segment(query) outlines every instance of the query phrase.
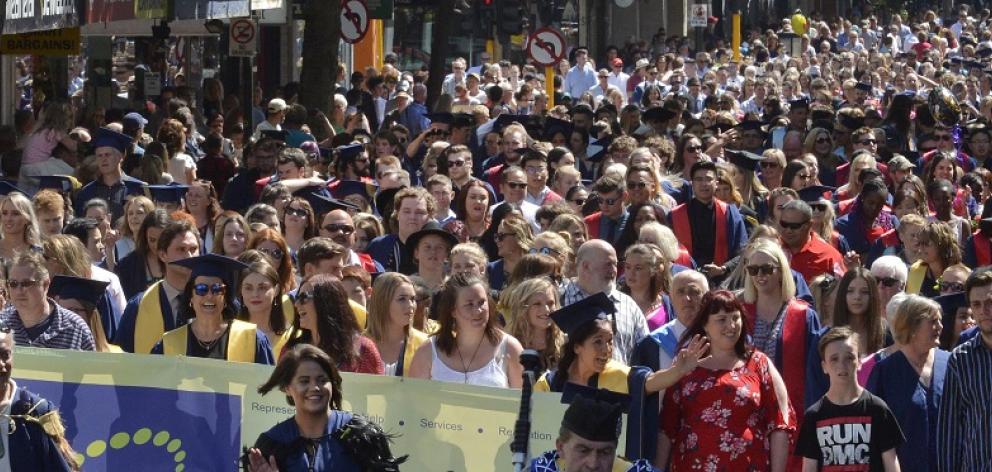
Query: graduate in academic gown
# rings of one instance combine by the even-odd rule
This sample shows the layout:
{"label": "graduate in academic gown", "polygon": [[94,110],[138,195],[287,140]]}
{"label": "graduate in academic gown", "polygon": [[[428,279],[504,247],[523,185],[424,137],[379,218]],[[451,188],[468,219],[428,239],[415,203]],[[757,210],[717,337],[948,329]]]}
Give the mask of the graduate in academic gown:
{"label": "graduate in academic gown", "polygon": [[[735,206],[723,202],[715,198],[716,178],[717,171],[714,163],[707,161],[697,161],[691,168],[693,195],[687,202],[675,207],[669,217],[673,231],[680,242],[685,245],[692,257],[698,265],[703,266],[710,264],[721,266],[737,255],[747,242],[746,228],[742,216]],[[692,232],[694,228],[714,228],[707,238],[706,231]],[[700,246],[707,241],[706,247]]]}
{"label": "graduate in academic gown", "polygon": [[214,254],[209,254],[181,260],[171,263],[191,270],[190,280],[180,298],[183,303],[179,311],[187,315],[192,312],[192,319],[189,323],[163,334],[162,338],[150,352],[156,354],[222,359],[234,362],[252,362],[271,365],[275,362],[268,339],[254,324],[234,319],[238,310],[236,306],[236,281],[241,270],[248,268],[246,264],[231,258]]}
{"label": "graduate in academic gown", "polygon": [[394,458],[389,449],[389,439],[380,427],[360,416],[341,410],[342,393],[342,379],[335,362],[326,353],[309,344],[300,344],[284,353],[267,382],[258,389],[263,396],[276,388],[285,393],[289,405],[295,407],[295,415],[260,434],[254,445],[242,459],[243,465],[250,466],[247,470],[256,470],[267,465],[273,470],[325,472],[396,471],[407,457]]}
{"label": "graduate in academic gown", "polygon": [[[979,221],[979,230],[971,235],[967,240],[962,252],[962,257],[963,261],[968,267],[975,268],[992,265],[992,232],[992,217],[986,217]],[[992,205],[987,205],[986,208],[992,208]]]}
{"label": "graduate in academic gown", "polygon": [[[896,449],[900,464],[906,464],[907,470],[922,471],[937,471],[937,425],[946,371],[950,353],[936,347],[938,342],[937,333],[923,337],[916,328],[925,326],[939,326],[940,312],[933,303],[918,296],[912,296],[908,301],[913,308],[900,307],[900,316],[907,318],[896,324],[895,337],[901,348],[876,364],[868,380],[866,388],[884,401],[898,420],[905,437],[905,442]],[[923,366],[915,367],[909,359],[923,359]],[[906,320],[916,318],[915,324]]]}
{"label": "graduate in academic gown", "polygon": [[120,347],[109,343],[104,327],[104,321],[102,315],[98,310],[101,301],[106,300],[106,292],[109,282],[62,275],[57,275],[52,278],[48,293],[60,306],[79,315],[89,326],[94,338],[94,346],[96,351],[118,353],[123,352]]}
{"label": "graduate in academic gown", "polygon": [[676,357],[672,367],[653,372],[646,367],[629,367],[612,359],[612,350],[607,345],[612,338],[615,330],[615,304],[602,292],[562,308],[551,314],[551,318],[569,337],[562,349],[563,357],[556,368],[545,373],[534,386],[535,391],[563,392],[567,390],[582,391],[604,389],[614,393],[629,396],[629,416],[627,432],[626,458],[654,458],[657,441],[658,422],[657,411],[658,392],[674,384],[684,375],[692,371],[706,348],[705,341],[696,339]]}
{"label": "graduate in academic gown", "polygon": [[887,231],[896,226],[896,217],[890,213],[882,211],[889,192],[882,180],[871,179],[863,183],[863,188],[856,199],[851,212],[837,219],[835,229],[846,238],[851,250],[859,254],[865,254],[869,252],[872,242],[880,238]]}

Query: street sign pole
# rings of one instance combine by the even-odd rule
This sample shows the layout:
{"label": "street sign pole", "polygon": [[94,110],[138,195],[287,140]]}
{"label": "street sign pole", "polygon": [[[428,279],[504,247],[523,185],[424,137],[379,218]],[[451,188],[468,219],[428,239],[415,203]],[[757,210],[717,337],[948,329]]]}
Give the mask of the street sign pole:
{"label": "street sign pole", "polygon": [[555,106],[555,97],[554,74],[554,66],[545,66],[545,90],[547,97],[546,103],[547,103],[545,111],[549,110]]}

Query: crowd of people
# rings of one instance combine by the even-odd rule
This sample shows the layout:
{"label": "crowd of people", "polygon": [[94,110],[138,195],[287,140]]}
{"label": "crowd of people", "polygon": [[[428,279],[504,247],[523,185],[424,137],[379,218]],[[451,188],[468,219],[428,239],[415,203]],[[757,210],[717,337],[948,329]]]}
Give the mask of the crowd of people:
{"label": "crowd of people", "polygon": [[[535,390],[558,392],[603,415],[598,423],[576,411],[566,415],[557,449],[536,459],[535,470],[612,470],[615,452],[633,460],[629,470],[862,470],[979,471],[992,465],[992,270],[992,92],[990,12],[962,7],[947,19],[927,10],[911,14],[867,13],[861,19],[828,21],[799,12],[766,30],[750,31],[740,63],[718,37],[695,49],[676,36],[646,50],[608,48],[600,68],[582,46],[562,62],[550,97],[535,66],[500,62],[473,67],[455,57],[436,104],[427,105],[426,71],[401,71],[392,64],[357,72],[336,92],[330,116],[298,104],[298,83],[281,87],[261,108],[243,108],[213,80],[200,101],[186,88],[165,87],[153,113],[114,109],[78,123],[73,105],[54,101],[35,105],[2,153],[0,256],[6,268],[1,320],[16,345],[203,358],[279,365],[262,391],[281,390],[298,409],[295,419],[273,428],[245,458],[250,470],[358,470],[357,459],[342,460],[340,430],[355,426],[340,408],[342,372],[409,377],[500,388],[522,387],[521,352],[535,349],[541,358]],[[627,448],[617,450],[616,408],[628,413]],[[786,32],[800,35],[802,48],[791,49],[777,39]],[[304,452],[294,438],[323,437]],[[258,115],[256,129],[244,129],[247,114]],[[380,464],[398,464],[387,451]]]}

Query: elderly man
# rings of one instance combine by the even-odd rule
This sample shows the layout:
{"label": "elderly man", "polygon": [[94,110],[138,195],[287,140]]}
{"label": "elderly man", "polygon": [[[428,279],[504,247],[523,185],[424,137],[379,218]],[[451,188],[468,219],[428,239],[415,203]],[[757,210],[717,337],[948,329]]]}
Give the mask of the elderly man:
{"label": "elderly man", "polygon": [[780,234],[783,247],[791,257],[791,268],[800,273],[808,283],[821,274],[830,274],[839,277],[846,271],[844,260],[840,252],[812,231],[812,210],[808,203],[801,200],[794,200],[784,204],[781,208],[779,218]]}
{"label": "elderly man", "polygon": [[352,217],[346,210],[336,209],[327,213],[322,220],[319,232],[320,236],[328,238],[348,249],[344,266],[360,266],[370,274],[384,272],[382,266],[378,263],[367,253],[356,253],[352,248],[355,242],[355,226]]}
{"label": "elderly man", "polygon": [[[12,471],[50,471],[54,472],[75,470],[67,464],[72,460],[66,458],[72,451],[62,434],[51,434],[62,429],[61,420],[54,405],[23,387],[19,387],[12,377],[14,354],[15,336],[10,326],[0,323],[0,419],[0,426],[4,430],[3,447],[10,454],[4,454],[0,461],[0,469]],[[51,429],[47,426],[58,426]]]}
{"label": "elderly man", "polygon": [[630,463],[618,458],[616,454],[620,435],[622,408],[615,403],[577,396],[572,402],[564,414],[554,450],[549,451],[532,460],[528,470],[539,472],[609,472],[613,471],[636,472],[648,472],[657,470],[643,459]]}
{"label": "elderly man", "polygon": [[8,326],[17,343],[31,347],[80,350],[94,350],[93,336],[86,322],[77,315],[61,307],[48,297],[47,293],[50,283],[50,275],[42,255],[35,252],[26,252],[17,256],[11,265],[6,283],[11,303],[7,308],[0,312],[0,322]]}
{"label": "elderly man", "polygon": [[880,306],[885,307],[895,295],[903,292],[905,288],[908,275],[908,269],[906,264],[900,257],[893,255],[886,255],[878,258],[871,265],[870,272],[875,277],[878,282],[877,286],[880,299]]}
{"label": "elderly man", "polygon": [[617,275],[617,256],[613,246],[602,240],[591,240],[584,243],[577,251],[576,259],[577,277],[565,286],[562,293],[561,305],[566,306],[603,291],[614,304],[616,308],[614,323],[615,335],[615,347],[613,351],[613,359],[628,365],[637,343],[648,334],[647,323],[642,311],[630,296],[614,289],[614,285]]}
{"label": "elderly man", "polygon": [[80,189],[74,200],[76,214],[85,214],[84,208],[86,203],[93,198],[100,198],[107,201],[114,221],[123,216],[123,206],[128,192],[124,181],[133,181],[143,186],[143,182],[125,175],[122,169],[122,164],[126,151],[132,144],[132,138],[125,135],[106,128],[100,128],[93,142],[98,174],[97,178]]}
{"label": "elderly man", "polygon": [[675,313],[669,315],[670,321],[657,329],[638,343],[632,362],[635,365],[642,365],[650,368],[654,371],[670,367],[675,357],[679,340],[697,315],[703,295],[709,291],[709,285],[705,276],[701,273],[691,269],[680,272],[673,277],[670,291],[672,307]]}

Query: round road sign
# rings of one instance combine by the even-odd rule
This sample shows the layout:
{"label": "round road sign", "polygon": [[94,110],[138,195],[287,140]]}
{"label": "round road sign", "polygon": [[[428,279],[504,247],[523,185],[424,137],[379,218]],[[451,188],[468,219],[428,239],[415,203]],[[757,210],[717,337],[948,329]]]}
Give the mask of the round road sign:
{"label": "round road sign", "polygon": [[527,51],[530,58],[535,62],[541,65],[550,66],[555,64],[564,58],[565,54],[564,40],[562,35],[557,30],[546,27],[536,31],[528,38]]}
{"label": "round road sign", "polygon": [[360,41],[365,35],[369,28],[369,13],[365,0],[343,0],[340,19],[341,23],[341,32],[342,40],[350,44],[354,44]]}

